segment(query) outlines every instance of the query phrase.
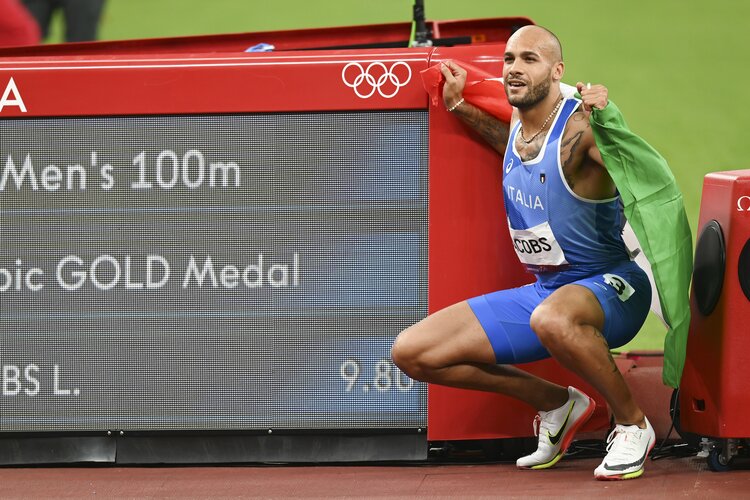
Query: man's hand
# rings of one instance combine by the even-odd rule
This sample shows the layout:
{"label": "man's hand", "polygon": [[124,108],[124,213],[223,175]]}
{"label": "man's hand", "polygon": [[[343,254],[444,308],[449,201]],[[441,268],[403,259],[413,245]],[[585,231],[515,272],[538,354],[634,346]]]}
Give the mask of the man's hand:
{"label": "man's hand", "polygon": [[441,63],[440,70],[445,80],[443,88],[443,100],[447,110],[451,110],[453,114],[481,135],[484,140],[494,149],[502,155],[505,150],[509,134],[509,128],[508,124],[463,100],[463,91],[466,85],[467,71],[451,60]]}
{"label": "man's hand", "polygon": [[450,108],[456,105],[461,100],[464,87],[466,82],[467,72],[451,60],[447,60],[441,64],[440,70],[446,80],[443,89],[443,97],[445,108]]}
{"label": "man's hand", "polygon": [[576,86],[582,98],[582,108],[584,112],[588,116],[593,108],[602,109],[608,104],[608,91],[606,87],[602,85],[594,85],[578,82]]}

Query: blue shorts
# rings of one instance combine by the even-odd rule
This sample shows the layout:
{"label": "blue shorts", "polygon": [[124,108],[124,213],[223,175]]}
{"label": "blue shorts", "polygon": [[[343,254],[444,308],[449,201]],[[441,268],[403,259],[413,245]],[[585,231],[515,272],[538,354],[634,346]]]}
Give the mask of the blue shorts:
{"label": "blue shorts", "polygon": [[[543,346],[530,326],[530,317],[535,308],[555,290],[544,287],[537,283],[513,289],[503,290],[472,298],[468,302],[490,340],[498,364],[513,364],[531,362],[550,357],[549,353]],[[634,262],[626,262],[614,266],[605,273],[597,274],[569,283],[583,286],[592,291],[597,298],[604,312],[605,321],[602,333],[612,349],[626,344],[638,333],[647,316],[651,301],[651,287],[646,273]]]}

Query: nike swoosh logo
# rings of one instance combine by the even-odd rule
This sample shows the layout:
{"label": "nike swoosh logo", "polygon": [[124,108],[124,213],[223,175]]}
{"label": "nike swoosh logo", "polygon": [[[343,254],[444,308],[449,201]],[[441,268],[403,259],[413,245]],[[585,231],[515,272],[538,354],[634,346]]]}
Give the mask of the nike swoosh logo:
{"label": "nike swoosh logo", "polygon": [[649,438],[644,455],[638,460],[634,462],[627,464],[609,465],[605,462],[603,465],[605,469],[613,471],[621,471],[627,469],[631,467],[641,466],[644,462],[648,454],[649,450],[650,442],[650,438]]}
{"label": "nike swoosh logo", "polygon": [[548,438],[552,445],[556,446],[561,438],[567,426],[570,416],[575,405],[575,401],[573,401],[566,416],[565,420],[560,428],[556,434],[552,435],[548,433]]}

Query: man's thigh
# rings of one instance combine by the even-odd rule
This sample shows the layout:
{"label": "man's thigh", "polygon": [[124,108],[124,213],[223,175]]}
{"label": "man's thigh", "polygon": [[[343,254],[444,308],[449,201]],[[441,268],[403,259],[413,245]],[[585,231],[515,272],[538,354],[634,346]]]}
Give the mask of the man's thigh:
{"label": "man's thigh", "polygon": [[649,312],[652,292],[650,283],[646,274],[635,262],[627,262],[614,267],[607,272],[578,281],[573,284],[587,288],[595,297],[603,313],[603,324],[595,326],[599,329],[612,349],[622,346],[634,338],[642,326]]}
{"label": "man's thigh", "polygon": [[411,356],[417,356],[428,365],[437,367],[454,365],[460,363],[494,363],[494,356],[490,343],[485,335],[479,322],[466,301],[462,301],[434,313],[430,315],[401,333],[394,344],[394,349],[398,349],[402,353],[406,352]]}
{"label": "man's thigh", "polygon": [[513,364],[531,362],[551,357],[531,328],[530,318],[533,311],[545,298],[534,284],[521,287],[499,291],[469,299],[468,303],[478,320],[492,347],[496,364]]}

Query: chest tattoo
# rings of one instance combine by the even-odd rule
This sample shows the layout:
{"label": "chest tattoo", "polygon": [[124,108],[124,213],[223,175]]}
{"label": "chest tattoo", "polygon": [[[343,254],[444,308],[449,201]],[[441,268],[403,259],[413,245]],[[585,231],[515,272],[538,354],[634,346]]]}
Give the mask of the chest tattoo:
{"label": "chest tattoo", "polygon": [[521,160],[525,162],[537,158],[544,144],[547,133],[545,132],[535,138],[528,144],[522,141],[519,134],[516,134],[516,149]]}

